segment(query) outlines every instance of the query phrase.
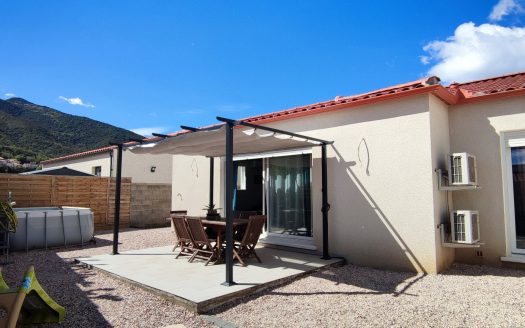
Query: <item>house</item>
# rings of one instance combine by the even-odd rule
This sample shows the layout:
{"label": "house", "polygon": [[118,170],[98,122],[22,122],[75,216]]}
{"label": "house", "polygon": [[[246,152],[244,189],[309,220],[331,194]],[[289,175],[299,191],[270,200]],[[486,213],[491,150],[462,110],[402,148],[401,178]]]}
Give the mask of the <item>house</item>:
{"label": "house", "polygon": [[[43,169],[60,168],[66,167],[75,170],[97,176],[108,177],[114,177],[116,173],[116,162],[117,146],[107,146],[83,152],[68,155],[43,161],[41,164]],[[122,176],[131,177],[133,182],[140,183],[164,183],[171,184],[172,164],[172,156],[168,155],[143,155],[139,157],[131,152],[125,151],[123,154],[123,159]]]}
{"label": "house", "polygon": [[[454,261],[495,265],[523,266],[525,262],[525,188],[523,174],[525,159],[525,72],[470,82],[443,86],[437,76],[352,96],[339,96],[335,99],[238,120],[233,129],[231,121],[200,129],[187,128],[164,138],[151,138],[143,146],[135,145],[125,152],[124,165],[134,160],[128,153],[136,153],[136,161],[146,154],[172,155],[172,210],[187,210],[189,215],[203,215],[203,205],[213,201],[224,209],[231,194],[225,186],[231,182],[233,186],[232,204],[236,211],[255,211],[265,213],[268,219],[263,238],[264,243],[329,252],[333,256],[343,256],[349,263],[387,269],[433,273],[443,271]],[[460,152],[474,154],[477,160],[477,188],[443,188],[440,170],[449,170],[449,154]],[[457,210],[474,210],[478,212],[481,243],[469,245],[448,242],[449,233],[443,226],[450,224],[451,212]],[[229,147],[221,136],[224,132],[233,140]],[[270,136],[269,146],[262,146],[264,139]]]}
{"label": "house", "polygon": [[[327,197],[330,205],[327,236],[330,254],[344,257],[351,263],[372,267],[433,273],[443,271],[454,261],[495,265],[518,265],[525,262],[525,232],[523,168],[525,152],[525,72],[482,80],[444,86],[436,76],[353,96],[337,97],[333,100],[247,118],[238,121],[334,142],[327,146]],[[233,199],[235,209],[263,212],[269,216],[263,242],[299,248],[323,250],[322,189],[322,147],[313,146],[264,152],[258,151],[249,152],[250,144],[238,142],[239,148],[233,159],[235,189]],[[202,207],[212,198],[224,209],[225,157],[186,156],[183,152],[209,154],[223,145],[201,136],[192,139],[186,136],[190,130],[171,134],[174,143],[193,145],[192,150],[180,146],[173,160],[172,209],[186,209],[190,215],[203,215]],[[477,156],[478,188],[447,190],[440,188],[439,170],[448,170],[449,153],[466,152]],[[442,228],[450,222],[450,212],[456,210],[475,210],[479,212],[479,224],[482,244],[468,245],[447,242],[447,230]],[[154,153],[169,153],[169,140],[163,140],[165,151],[145,150]],[[208,196],[209,187],[214,191]]]}

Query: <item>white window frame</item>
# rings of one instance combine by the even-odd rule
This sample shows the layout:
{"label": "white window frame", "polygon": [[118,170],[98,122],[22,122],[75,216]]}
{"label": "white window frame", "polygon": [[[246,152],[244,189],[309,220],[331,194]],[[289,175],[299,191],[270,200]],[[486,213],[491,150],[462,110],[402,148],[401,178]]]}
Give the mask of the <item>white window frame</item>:
{"label": "white window frame", "polygon": [[516,244],[515,215],[514,202],[514,197],[512,171],[512,167],[511,148],[525,146],[525,130],[518,131],[513,131],[501,132],[501,160],[503,183],[504,214],[506,225],[507,257],[525,257],[525,249],[517,249]]}
{"label": "white window frame", "polygon": [[306,154],[312,154],[312,148],[299,148],[301,149],[286,150],[270,152],[261,153],[257,153],[237,155],[233,157],[234,162],[235,161],[247,160],[252,159],[261,159],[273,157],[277,157],[297,155]]}

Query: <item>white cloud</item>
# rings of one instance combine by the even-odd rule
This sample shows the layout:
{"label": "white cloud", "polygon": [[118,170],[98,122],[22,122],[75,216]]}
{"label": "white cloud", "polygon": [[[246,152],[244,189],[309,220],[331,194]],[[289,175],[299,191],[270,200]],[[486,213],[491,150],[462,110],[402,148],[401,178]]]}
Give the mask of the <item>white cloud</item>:
{"label": "white cloud", "polygon": [[506,16],[513,13],[518,13],[523,12],[523,8],[518,2],[517,0],[500,0],[493,8],[489,16],[490,21],[496,22],[502,20]]}
{"label": "white cloud", "polygon": [[428,56],[420,56],[420,61],[425,65],[429,64],[431,60],[432,59]]}
{"label": "white cloud", "polygon": [[252,107],[252,106],[248,104],[226,104],[218,106],[217,105],[217,110],[221,112],[237,112],[249,109],[253,108]]}
{"label": "white cloud", "polygon": [[16,97],[16,94],[12,93],[8,93],[10,92],[6,93],[5,92],[4,96],[9,98],[14,97]]}
{"label": "white cloud", "polygon": [[141,128],[131,129],[131,131],[137,134],[148,137],[153,135],[151,134],[153,133],[160,133],[158,134],[166,133],[168,129],[167,127],[143,127]]}
{"label": "white cloud", "polygon": [[89,108],[94,108],[96,107],[92,104],[83,102],[84,101],[80,98],[76,97],[69,98],[62,96],[57,97],[61,100],[65,101],[72,105],[77,105]]}
{"label": "white cloud", "polygon": [[420,57],[421,63],[434,65],[428,71],[428,75],[435,75],[448,82],[456,81],[461,82],[521,71],[525,70],[525,27],[508,27],[492,24],[483,24],[477,27],[474,23],[470,22],[459,25],[452,36],[448,37],[445,41],[433,41],[425,45],[423,49],[428,54]]}

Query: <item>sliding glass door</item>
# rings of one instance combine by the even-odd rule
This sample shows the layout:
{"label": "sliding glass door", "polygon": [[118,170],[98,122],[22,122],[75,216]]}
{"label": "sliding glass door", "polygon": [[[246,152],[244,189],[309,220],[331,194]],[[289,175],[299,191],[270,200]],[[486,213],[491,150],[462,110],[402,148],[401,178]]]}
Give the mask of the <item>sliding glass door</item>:
{"label": "sliding glass door", "polygon": [[267,174],[265,190],[266,202],[266,207],[268,219],[267,233],[274,234],[302,237],[312,237],[311,193],[311,154],[301,154],[288,156],[272,157],[266,159],[266,170]]}
{"label": "sliding glass door", "polygon": [[312,160],[311,151],[303,149],[283,152],[238,156],[235,160],[235,177],[234,208],[236,212],[243,212],[247,211],[261,213],[267,215],[267,223],[262,237],[265,243],[310,249],[315,249],[312,230],[311,172]]}

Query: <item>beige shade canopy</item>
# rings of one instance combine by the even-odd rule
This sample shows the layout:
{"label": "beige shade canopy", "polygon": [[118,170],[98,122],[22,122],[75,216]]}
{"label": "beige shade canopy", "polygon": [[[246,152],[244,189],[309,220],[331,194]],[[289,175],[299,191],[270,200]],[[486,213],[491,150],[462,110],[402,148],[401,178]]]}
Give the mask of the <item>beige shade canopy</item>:
{"label": "beige shade canopy", "polygon": [[[225,135],[226,125],[222,125],[212,129],[198,130],[194,132],[183,133],[165,138],[161,140],[140,145],[128,147],[128,149],[137,154],[178,154],[196,156],[220,157],[225,155],[226,145],[226,140]],[[287,134],[269,131],[258,128],[247,127],[243,126],[236,126],[233,130],[233,155],[259,153],[281,150],[309,147],[320,144],[319,142],[295,136],[291,136]]]}

